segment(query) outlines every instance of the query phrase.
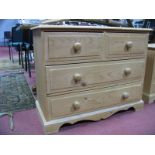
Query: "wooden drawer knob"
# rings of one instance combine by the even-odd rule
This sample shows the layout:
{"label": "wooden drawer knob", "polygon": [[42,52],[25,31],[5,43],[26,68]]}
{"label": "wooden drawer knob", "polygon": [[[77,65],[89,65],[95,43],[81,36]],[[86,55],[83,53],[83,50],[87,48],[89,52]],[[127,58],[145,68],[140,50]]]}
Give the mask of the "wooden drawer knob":
{"label": "wooden drawer knob", "polygon": [[133,42],[132,41],[128,41],[126,44],[126,46],[127,50],[131,49],[133,46]]}
{"label": "wooden drawer knob", "polygon": [[122,96],[122,99],[128,99],[129,97],[129,93],[128,92],[124,92]]}
{"label": "wooden drawer knob", "polygon": [[79,101],[75,101],[73,105],[73,108],[76,110],[80,109],[80,102]]}
{"label": "wooden drawer knob", "polygon": [[80,74],[79,73],[75,73],[77,74],[74,74],[73,78],[75,82],[77,82],[81,81],[82,78]]}
{"label": "wooden drawer knob", "polygon": [[75,42],[73,46],[75,53],[76,53],[80,51],[81,49],[81,43],[77,42],[76,43]]}
{"label": "wooden drawer knob", "polygon": [[131,68],[125,68],[124,70],[124,74],[127,76],[131,74],[132,70]]}

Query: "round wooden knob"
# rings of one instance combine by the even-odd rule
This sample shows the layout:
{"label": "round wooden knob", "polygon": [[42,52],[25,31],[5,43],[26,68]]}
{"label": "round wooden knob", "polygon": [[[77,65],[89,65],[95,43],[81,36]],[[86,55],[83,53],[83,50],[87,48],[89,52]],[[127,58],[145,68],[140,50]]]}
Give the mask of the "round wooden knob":
{"label": "round wooden knob", "polygon": [[131,74],[132,71],[131,68],[125,68],[124,73],[127,77],[129,74]]}
{"label": "round wooden knob", "polygon": [[81,43],[77,42],[75,43],[74,43],[73,47],[75,52],[77,53],[77,52],[81,50]]}
{"label": "round wooden knob", "polygon": [[87,84],[87,83],[83,81],[84,82],[81,82],[82,87],[83,86],[86,86]]}
{"label": "round wooden knob", "polygon": [[126,44],[126,46],[127,50],[131,49],[133,46],[133,42],[132,41],[128,41]]}
{"label": "round wooden knob", "polygon": [[128,92],[124,92],[122,96],[122,99],[128,99],[129,97],[129,93]]}
{"label": "round wooden knob", "polygon": [[79,101],[75,101],[73,105],[73,108],[76,110],[80,109],[80,102]]}
{"label": "round wooden knob", "polygon": [[81,81],[81,77],[82,78],[80,74],[79,73],[75,73],[77,74],[74,74],[73,78],[75,82],[77,82]]}

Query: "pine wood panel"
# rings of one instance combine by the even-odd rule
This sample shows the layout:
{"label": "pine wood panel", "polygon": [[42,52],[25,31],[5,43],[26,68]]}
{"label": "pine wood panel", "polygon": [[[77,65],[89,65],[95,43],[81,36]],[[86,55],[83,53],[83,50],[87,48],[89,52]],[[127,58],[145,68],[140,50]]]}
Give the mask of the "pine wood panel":
{"label": "pine wood panel", "polygon": [[143,33],[147,36],[150,31],[154,31],[152,29],[144,28],[140,28],[118,27],[109,27],[93,26],[84,26],[62,25],[40,25],[38,26],[30,28],[35,31],[36,30],[38,30],[46,32],[93,32],[97,33],[102,32],[100,33],[107,32],[112,32],[119,33],[117,32],[124,33],[126,32],[131,33]]}
{"label": "pine wood panel", "polygon": [[131,103],[130,103],[123,105],[119,105],[108,108],[103,108],[98,110],[92,111],[87,112],[75,115],[67,116],[69,117],[64,117],[56,119],[52,119],[49,121],[47,121],[44,117],[44,115],[41,108],[40,109],[40,105],[38,101],[36,101],[37,111],[38,109],[39,114],[42,124],[44,127],[44,132],[47,134],[55,133],[59,131],[60,127],[65,124],[73,124],[82,120],[85,120],[98,121],[102,119],[105,119],[109,117],[119,111],[127,110],[131,108],[132,108],[136,111],[143,109],[144,105],[144,104],[143,100],[139,100],[139,101]]}
{"label": "pine wood panel", "polygon": [[133,57],[140,56],[144,57],[144,55],[147,50],[147,36],[144,34],[140,34],[122,33],[105,33],[106,50],[108,57],[127,57]]}
{"label": "pine wood panel", "polygon": [[95,109],[108,107],[117,105],[122,104],[128,104],[126,103],[137,101],[141,99],[142,90],[142,86],[141,84],[138,84],[134,85],[128,85],[120,87],[116,87],[108,88],[103,90],[91,92],[89,94],[88,92],[84,93],[78,93],[80,94],[66,96],[61,98],[62,97],[52,98],[54,97],[48,98],[49,109],[51,110],[50,115],[51,113],[51,118],[53,118],[67,115],[71,115],[83,112],[95,110]]}
{"label": "pine wood panel", "polygon": [[46,102],[46,96],[47,98],[45,91],[46,93],[46,84],[45,86],[46,80],[46,76],[45,67],[44,58],[43,47],[44,44],[42,34],[43,36],[43,33],[39,31],[35,31],[34,33],[33,31],[33,41],[35,61],[36,80],[37,95],[37,99],[40,103],[40,107],[41,107],[44,113],[45,118],[47,119],[49,118],[49,114],[48,109]]}
{"label": "pine wood panel", "polygon": [[148,37],[146,34],[118,33],[106,33],[108,32],[103,33],[73,32],[44,32],[44,45],[45,57],[45,61],[47,65],[56,64],[77,63],[83,62],[104,61],[116,60],[134,58],[144,58],[145,54],[147,50],[147,43]]}
{"label": "pine wood panel", "polygon": [[66,58],[70,58],[75,59],[73,58],[79,57],[79,59],[84,58],[82,59],[87,59],[93,57],[99,57],[101,52],[103,51],[103,45],[102,47],[103,41],[103,33],[97,33],[99,34],[93,33],[71,33],[67,32],[69,33],[50,33],[52,34],[47,33],[47,37],[45,43],[47,40],[48,44],[48,48],[47,51],[46,60],[51,59]]}
{"label": "pine wood panel", "polygon": [[123,82],[130,83],[134,81],[138,81],[143,79],[142,78],[144,73],[144,61],[143,59],[141,60],[137,60],[125,61],[117,62],[99,63],[79,64],[72,65],[54,66],[48,66],[46,67],[47,79],[47,84],[46,82],[47,88],[47,94],[56,93],[63,93],[71,91],[71,92],[79,90],[80,91],[87,89],[93,89],[93,87],[109,86],[113,84],[117,84]]}
{"label": "pine wood panel", "polygon": [[155,99],[155,44],[149,44],[148,46],[148,50],[146,62],[145,77],[144,81],[143,94],[143,100],[147,103],[152,103]]}

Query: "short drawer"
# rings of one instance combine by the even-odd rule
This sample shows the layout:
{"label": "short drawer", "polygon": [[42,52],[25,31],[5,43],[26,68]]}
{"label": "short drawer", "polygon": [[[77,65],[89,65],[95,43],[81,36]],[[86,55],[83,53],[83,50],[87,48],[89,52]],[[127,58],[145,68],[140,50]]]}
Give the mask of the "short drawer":
{"label": "short drawer", "polygon": [[72,115],[88,111],[92,111],[96,109],[109,107],[117,105],[124,104],[131,102],[138,101],[141,99],[142,93],[142,86],[139,84],[135,85],[127,85],[123,87],[114,87],[110,89],[105,89],[98,91],[84,93],[80,93],[76,95],[70,96],[60,97],[56,98],[48,97],[48,104],[51,118],[57,117],[61,117],[67,115]]}
{"label": "short drawer", "polygon": [[104,35],[105,39],[106,53],[107,58],[120,58],[120,60],[123,56],[123,58],[138,57],[144,57],[145,54],[147,50],[148,39],[148,35],[144,34],[125,33],[124,33],[105,33]]}
{"label": "short drawer", "polygon": [[75,91],[93,89],[97,87],[102,87],[106,86],[115,85],[119,83],[124,83],[122,82],[129,83],[138,80],[138,81],[142,79],[144,70],[144,60],[133,60],[131,61],[109,62],[80,64],[56,66],[48,66],[46,67],[47,85],[47,94],[56,93],[67,93]]}
{"label": "short drawer", "polygon": [[45,35],[45,58],[47,63],[62,63],[67,61],[71,62],[75,62],[77,60],[88,61],[97,60],[101,60],[101,54],[104,50],[103,49],[103,33],[92,33],[68,32],[60,32],[62,33],[56,32],[46,32]]}

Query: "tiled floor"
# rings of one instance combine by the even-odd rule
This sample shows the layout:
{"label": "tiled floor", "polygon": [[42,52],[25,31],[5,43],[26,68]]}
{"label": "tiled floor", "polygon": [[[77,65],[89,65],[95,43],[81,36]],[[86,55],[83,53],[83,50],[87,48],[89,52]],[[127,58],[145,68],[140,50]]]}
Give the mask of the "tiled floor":
{"label": "tiled floor", "polygon": [[[131,111],[129,111],[118,113],[104,120],[99,121],[95,122],[89,122],[87,121],[68,126],[63,126],[57,134],[58,135],[90,135],[105,135],[105,134],[109,135],[122,134],[120,135],[129,134],[155,134],[155,103],[151,103],[153,104],[146,104],[143,110],[137,112]],[[0,133],[2,136],[2,134],[6,135],[7,134],[11,135],[20,134],[43,134],[43,130],[38,115],[36,108],[31,110],[29,110],[15,113],[14,116],[14,129],[12,132],[9,128],[9,121],[8,116],[1,117],[0,120]],[[25,76],[31,88],[35,83],[35,72],[33,69],[32,74],[32,78],[29,78],[27,73],[25,73]],[[1,46],[0,51],[0,58],[3,57],[8,57],[8,53],[7,48],[2,48]]]}

